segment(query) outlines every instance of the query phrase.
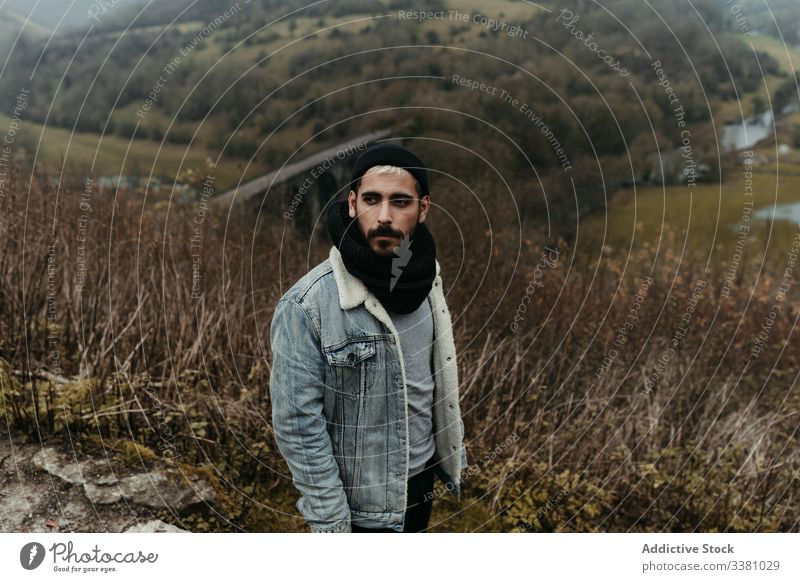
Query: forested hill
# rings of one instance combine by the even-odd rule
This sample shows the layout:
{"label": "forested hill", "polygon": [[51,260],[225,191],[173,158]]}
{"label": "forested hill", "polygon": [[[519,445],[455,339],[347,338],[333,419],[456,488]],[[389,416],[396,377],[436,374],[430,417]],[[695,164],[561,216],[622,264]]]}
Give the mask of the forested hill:
{"label": "forested hill", "polygon": [[[718,159],[716,126],[750,111],[754,97],[765,103],[765,77],[770,88],[789,78],[772,55],[752,50],[727,4],[719,0],[660,2],[657,6],[623,0],[524,3],[428,0],[408,11],[408,2],[353,0],[318,3],[305,9],[300,1],[258,0],[233,2],[176,0],[133,5],[127,2],[98,12],[87,29],[54,35],[24,34],[11,54],[0,85],[0,100],[8,116],[21,87],[29,89],[28,130],[33,131],[38,123],[82,132],[182,144],[232,160],[254,160],[253,168],[268,170],[312,136],[318,149],[379,126],[403,121],[431,136],[444,136],[504,154],[510,174],[528,180],[532,159],[541,175],[571,198],[571,185],[559,185],[566,156],[572,164],[591,159],[575,177],[584,211],[602,203],[601,170],[621,183],[653,178],[652,153],[681,147],[681,127],[675,120],[673,93],[680,102],[685,122],[691,125],[694,163]],[[494,95],[475,89],[481,83],[498,88]],[[364,116],[363,112],[386,108],[386,112]],[[454,76],[479,83],[454,82]],[[476,131],[485,124],[497,131]],[[670,93],[657,71],[666,75]],[[442,107],[471,115],[442,112]],[[520,103],[534,112],[526,117]],[[163,78],[156,97],[153,88]],[[717,179],[713,170],[704,179]],[[509,144],[510,136],[522,151]]]}

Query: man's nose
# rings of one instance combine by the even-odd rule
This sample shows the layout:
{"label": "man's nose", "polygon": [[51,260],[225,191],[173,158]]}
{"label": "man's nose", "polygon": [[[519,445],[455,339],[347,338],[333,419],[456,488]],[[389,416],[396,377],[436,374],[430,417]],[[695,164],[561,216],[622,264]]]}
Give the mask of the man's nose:
{"label": "man's nose", "polygon": [[392,220],[391,217],[391,211],[390,202],[386,201],[383,201],[380,206],[378,218],[379,223],[384,224],[390,224]]}

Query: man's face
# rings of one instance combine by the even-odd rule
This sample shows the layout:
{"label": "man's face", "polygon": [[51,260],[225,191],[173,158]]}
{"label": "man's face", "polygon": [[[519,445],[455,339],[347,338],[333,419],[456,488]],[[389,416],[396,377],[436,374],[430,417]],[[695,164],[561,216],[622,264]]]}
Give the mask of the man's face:
{"label": "man's face", "polygon": [[417,224],[424,222],[430,205],[430,199],[427,195],[420,200],[416,191],[414,178],[409,172],[399,176],[380,174],[364,175],[361,180],[358,193],[351,190],[348,197],[349,205],[349,217],[356,218],[358,226],[373,251],[380,256],[393,257],[395,247],[400,247],[402,237],[413,237]]}

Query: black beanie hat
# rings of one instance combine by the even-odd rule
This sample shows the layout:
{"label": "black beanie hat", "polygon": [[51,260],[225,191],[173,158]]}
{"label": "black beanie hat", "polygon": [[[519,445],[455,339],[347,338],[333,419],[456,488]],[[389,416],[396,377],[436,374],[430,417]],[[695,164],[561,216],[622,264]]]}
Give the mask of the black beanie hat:
{"label": "black beanie hat", "polygon": [[389,165],[404,168],[412,174],[420,186],[420,198],[429,195],[427,170],[421,159],[410,150],[398,144],[388,143],[382,143],[371,146],[359,156],[355,163],[351,181],[351,188],[355,186],[356,181],[371,167],[378,165]]}

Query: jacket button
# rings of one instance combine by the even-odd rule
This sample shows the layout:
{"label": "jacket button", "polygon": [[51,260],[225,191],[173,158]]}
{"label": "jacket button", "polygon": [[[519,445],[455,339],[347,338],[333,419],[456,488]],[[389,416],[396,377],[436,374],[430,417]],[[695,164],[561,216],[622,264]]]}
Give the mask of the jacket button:
{"label": "jacket button", "polygon": [[452,409],[454,408],[454,405],[453,404],[449,404],[449,408]]}
{"label": "jacket button", "polygon": [[447,361],[451,361],[452,358],[448,356],[447,359]]}

